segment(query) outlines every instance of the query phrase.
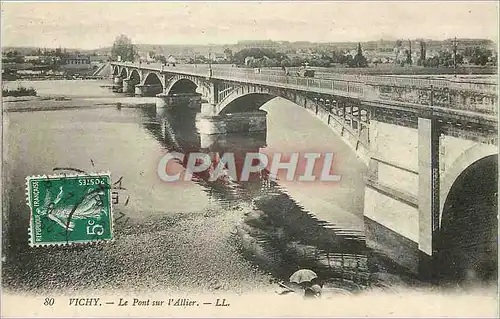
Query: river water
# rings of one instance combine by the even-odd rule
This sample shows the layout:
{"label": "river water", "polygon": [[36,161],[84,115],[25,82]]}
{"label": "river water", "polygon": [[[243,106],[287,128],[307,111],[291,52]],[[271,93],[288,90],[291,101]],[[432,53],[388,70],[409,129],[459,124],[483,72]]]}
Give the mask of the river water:
{"label": "river water", "polygon": [[[303,109],[283,99],[274,99],[263,107],[267,112],[267,132],[254,134],[236,134],[221,136],[204,136],[197,133],[195,115],[191,113],[156,110],[148,98],[126,98],[103,87],[101,81],[42,81],[22,84],[36,88],[41,96],[67,96],[73,105],[81,103],[82,108],[45,111],[14,112],[17,102],[9,106],[10,111],[4,113],[5,178],[4,235],[4,284],[6,288],[24,290],[102,288],[116,289],[193,290],[223,290],[241,292],[276,288],[275,281],[285,280],[297,268],[312,268],[331,286],[353,292],[376,287],[389,288],[414,282],[411,276],[378,253],[366,247],[363,230],[364,165],[347,145],[326,126]],[[119,202],[114,207],[114,242],[95,247],[54,247],[28,248],[29,209],[26,204],[25,177],[31,175],[53,174],[56,168],[76,168],[89,172],[110,171],[114,180],[121,179],[124,189],[119,194]],[[258,150],[267,154],[298,152],[335,152],[333,170],[342,176],[341,182],[317,183],[258,180],[242,183],[209,182],[200,177],[188,182],[166,183],[157,176],[158,162],[165,153],[174,150],[188,153],[193,151],[246,153]],[[122,108],[104,106],[102,101],[126,101]],[[21,102],[36,109],[37,101]],[[63,107],[64,101],[43,102]],[[6,84],[15,87],[17,83]]]}

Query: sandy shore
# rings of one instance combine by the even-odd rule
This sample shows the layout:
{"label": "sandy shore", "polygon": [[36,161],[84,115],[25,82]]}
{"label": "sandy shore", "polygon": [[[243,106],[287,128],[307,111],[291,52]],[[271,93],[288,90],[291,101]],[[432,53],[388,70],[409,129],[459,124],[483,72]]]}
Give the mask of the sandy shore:
{"label": "sandy shore", "polygon": [[[4,264],[3,286],[12,291],[30,291],[37,294],[45,291],[53,293],[90,289],[107,289],[118,292],[133,287],[137,291],[227,292],[238,293],[257,291],[271,291],[278,287],[272,281],[272,277],[247,261],[239,253],[239,244],[234,235],[235,220],[242,212],[230,210],[207,210],[201,212],[170,214],[147,220],[133,219],[125,223],[115,225],[115,241],[98,246],[48,247],[37,249],[24,249],[18,253],[12,263]],[[31,269],[29,273],[24,273],[21,269]]]}

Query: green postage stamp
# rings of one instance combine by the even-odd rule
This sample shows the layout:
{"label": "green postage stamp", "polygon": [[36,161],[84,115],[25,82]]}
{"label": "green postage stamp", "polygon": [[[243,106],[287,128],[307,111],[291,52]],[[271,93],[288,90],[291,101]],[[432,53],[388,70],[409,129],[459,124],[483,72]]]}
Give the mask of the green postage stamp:
{"label": "green postage stamp", "polygon": [[33,176],[27,177],[27,196],[28,204],[31,210],[29,232],[30,237],[29,242],[30,246],[65,245],[70,244],[109,241],[113,239],[111,191],[111,180],[109,172],[99,174],[71,175]]}

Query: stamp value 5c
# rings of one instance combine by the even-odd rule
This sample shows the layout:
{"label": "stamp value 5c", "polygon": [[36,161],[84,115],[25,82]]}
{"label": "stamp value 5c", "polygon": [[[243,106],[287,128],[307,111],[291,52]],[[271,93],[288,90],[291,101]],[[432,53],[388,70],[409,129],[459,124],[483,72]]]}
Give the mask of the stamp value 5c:
{"label": "stamp value 5c", "polygon": [[29,246],[64,245],[78,243],[89,243],[113,240],[113,234],[111,196],[111,180],[109,172],[100,174],[72,175],[34,176],[27,177],[27,200],[31,211],[29,231],[30,237]]}

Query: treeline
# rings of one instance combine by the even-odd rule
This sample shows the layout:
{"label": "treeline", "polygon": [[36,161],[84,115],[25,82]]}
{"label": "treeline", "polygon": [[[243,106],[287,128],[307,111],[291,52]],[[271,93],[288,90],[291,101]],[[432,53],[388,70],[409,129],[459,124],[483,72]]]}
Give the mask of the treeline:
{"label": "treeline", "polygon": [[[341,65],[347,67],[368,67],[368,61],[363,54],[363,51],[359,43],[357,51],[354,55],[334,49],[329,52],[319,52],[310,56],[288,55],[269,48],[246,48],[239,51],[232,55],[230,62],[239,65],[244,65],[250,67],[297,67],[305,64],[315,67],[329,67],[333,65]],[[428,57],[426,53],[425,43],[420,49],[420,52],[415,59],[410,50],[406,50],[398,57],[396,53],[392,63],[403,66],[406,65],[415,65],[427,67],[452,67],[467,64],[471,65],[484,66],[488,64],[497,65],[497,54],[491,49],[480,47],[468,47],[463,50],[455,52],[448,50],[440,50],[432,56]],[[381,58],[372,58],[370,62],[375,64],[379,63],[383,63]]]}
{"label": "treeline", "polygon": [[485,48],[477,47],[472,48],[467,48],[461,52],[457,52],[455,56],[454,52],[440,50],[438,55],[435,55],[431,57],[426,57],[422,58],[422,56],[417,60],[417,65],[429,67],[437,67],[441,66],[446,67],[450,67],[459,66],[464,64],[468,64],[480,66],[485,66],[489,63],[496,65],[497,61],[496,57],[493,51],[489,49]]}
{"label": "treeline", "polygon": [[411,54],[411,42],[410,45],[410,49],[399,47],[399,55],[395,62],[403,66],[408,64],[411,65],[415,63],[420,66],[431,67],[437,67],[441,66],[446,67],[450,67],[459,66],[463,64],[469,64],[481,66],[485,66],[489,63],[496,65],[497,59],[495,52],[493,50],[483,47],[476,46],[474,47],[467,47],[459,51],[456,47],[446,50],[442,49],[437,51],[437,53],[429,57],[427,55],[427,43],[420,41],[420,51],[417,59],[415,62]]}

